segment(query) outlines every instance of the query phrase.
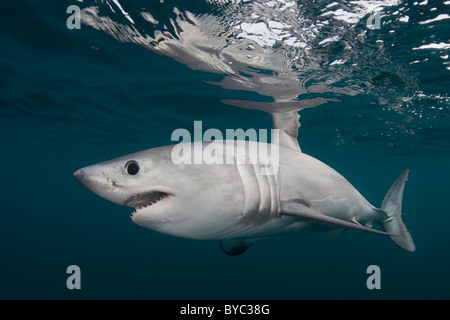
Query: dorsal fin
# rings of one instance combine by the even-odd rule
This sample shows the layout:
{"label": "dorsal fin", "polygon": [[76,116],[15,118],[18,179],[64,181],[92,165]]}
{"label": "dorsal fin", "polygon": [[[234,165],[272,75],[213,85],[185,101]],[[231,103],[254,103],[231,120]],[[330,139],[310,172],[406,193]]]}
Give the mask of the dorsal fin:
{"label": "dorsal fin", "polygon": [[298,111],[307,108],[312,108],[332,100],[333,99],[316,98],[311,99],[282,101],[267,102],[263,102],[240,100],[234,100],[226,99],[221,101],[227,104],[247,109],[254,109],[264,111],[272,115],[274,129],[280,129],[275,131],[276,135],[272,136],[272,141],[277,138],[280,145],[297,151],[301,151],[297,138],[298,136],[298,129],[300,126]]}
{"label": "dorsal fin", "polygon": [[300,117],[297,111],[288,111],[290,112],[276,113],[271,113],[272,116],[274,129],[279,129],[274,131],[274,135],[272,137],[272,141],[278,141],[279,145],[298,151],[301,151],[297,138],[298,136],[298,130],[300,126],[299,117]]}

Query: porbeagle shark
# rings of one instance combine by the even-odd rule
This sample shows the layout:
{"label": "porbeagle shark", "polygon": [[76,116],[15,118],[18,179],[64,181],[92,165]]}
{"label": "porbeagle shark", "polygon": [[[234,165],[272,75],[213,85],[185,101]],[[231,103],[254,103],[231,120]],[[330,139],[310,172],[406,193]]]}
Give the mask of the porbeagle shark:
{"label": "porbeagle shark", "polygon": [[[249,140],[243,144],[231,139],[232,148],[218,148],[231,141],[213,141],[189,142],[150,149],[80,169],[73,174],[81,183],[98,195],[117,204],[129,206],[135,209],[131,217],[136,224],[170,235],[195,239],[220,240],[222,250],[229,255],[238,255],[259,240],[273,236],[321,231],[334,235],[346,229],[353,229],[386,235],[397,245],[410,252],[415,251],[415,245],[409,232],[402,221],[401,212],[403,192],[409,169],[404,170],[385,195],[380,208],[374,207],[340,174],[327,165],[301,151],[298,141],[299,116],[297,111],[272,112],[275,134],[271,144]],[[174,148],[195,151],[194,144],[204,152],[214,144],[216,155],[222,155],[228,159],[237,159],[237,155],[244,155],[252,161],[235,161],[220,163],[181,163],[173,160]],[[277,157],[269,157],[258,150],[273,146],[277,140]],[[373,223],[379,223],[384,231],[372,228]]]}

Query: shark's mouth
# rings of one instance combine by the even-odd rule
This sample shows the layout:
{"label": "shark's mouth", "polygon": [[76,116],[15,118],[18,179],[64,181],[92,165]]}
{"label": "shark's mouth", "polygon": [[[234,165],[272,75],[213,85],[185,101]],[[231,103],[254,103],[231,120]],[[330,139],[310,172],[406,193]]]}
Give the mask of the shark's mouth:
{"label": "shark's mouth", "polygon": [[170,194],[164,192],[158,191],[149,191],[151,192],[142,193],[133,195],[127,199],[124,203],[124,205],[135,208],[136,209],[141,209],[152,205],[168,197]]}

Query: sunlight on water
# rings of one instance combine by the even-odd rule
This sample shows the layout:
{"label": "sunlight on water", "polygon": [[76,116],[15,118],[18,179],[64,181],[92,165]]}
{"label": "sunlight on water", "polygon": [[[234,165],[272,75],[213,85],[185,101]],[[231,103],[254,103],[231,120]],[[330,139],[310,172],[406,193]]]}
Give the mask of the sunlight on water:
{"label": "sunlight on water", "polygon": [[[49,139],[78,138],[85,135],[100,143],[122,139],[133,141],[145,141],[145,135],[158,135],[165,126],[163,122],[156,122],[150,129],[147,119],[163,117],[175,126],[186,125],[183,119],[196,111],[204,117],[210,112],[222,110],[224,104],[250,109],[286,111],[301,109],[302,122],[313,121],[314,129],[300,132],[311,141],[320,136],[333,145],[357,147],[389,153],[444,153],[450,150],[449,80],[450,58],[448,2],[364,1],[325,1],[313,4],[309,1],[281,0],[277,1],[207,0],[186,1],[134,0],[85,0],[73,2],[81,9],[81,30],[58,29],[58,38],[33,37],[21,42],[5,36],[5,47],[18,49],[13,56],[5,51],[7,60],[29,61],[16,70],[9,63],[2,66],[4,94],[0,100],[5,107],[0,110],[2,124],[20,130],[24,119],[29,119],[28,131],[38,131]],[[42,23],[49,30],[62,27],[50,19],[30,21],[26,30],[47,30],[32,27]],[[67,49],[66,61],[59,56],[48,56],[49,48],[57,42]],[[190,98],[190,111],[178,105]],[[35,18],[51,16],[43,8]],[[25,78],[35,79],[35,87],[26,85]],[[32,54],[40,59],[40,64],[32,63]],[[32,52],[35,47],[44,52],[39,56]],[[61,133],[62,123],[70,128]],[[81,65],[77,54],[84,55]],[[173,112],[165,113],[164,108],[172,108]],[[237,109],[229,107],[230,113]]]}
{"label": "sunlight on water", "polygon": [[[171,57],[192,69],[222,75],[221,80],[208,82],[224,89],[255,92],[259,95],[245,100],[230,98],[221,101],[238,107],[266,110],[290,110],[314,107],[330,101],[352,103],[351,97],[367,96],[371,100],[367,109],[398,112],[397,120],[385,120],[393,123],[388,132],[378,134],[384,139],[434,132],[433,127],[444,127],[449,124],[448,92],[445,85],[448,81],[448,53],[450,44],[439,38],[449,29],[443,26],[448,15],[433,13],[433,8],[416,3],[411,5],[401,1],[327,1],[313,5],[308,1],[237,1],[195,1],[188,4],[182,1],[146,2],[140,6],[132,1],[101,1],[83,1],[82,22],[121,41],[134,43],[159,54]],[[434,69],[445,81],[437,91],[428,93],[427,76],[419,75],[420,70],[427,67],[431,60],[435,60]],[[434,29],[433,43],[427,39],[430,27]],[[423,26],[418,35],[417,26]],[[448,134],[448,129],[439,132]],[[356,137],[348,137],[349,142]],[[372,112],[362,109],[363,113]]]}

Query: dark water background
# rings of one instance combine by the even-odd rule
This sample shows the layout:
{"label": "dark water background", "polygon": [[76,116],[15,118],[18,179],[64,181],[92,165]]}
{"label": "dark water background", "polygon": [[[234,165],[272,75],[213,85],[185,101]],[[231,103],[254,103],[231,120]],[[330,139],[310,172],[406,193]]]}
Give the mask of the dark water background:
{"label": "dark water background", "polygon": [[[1,148],[0,299],[448,299],[450,282],[449,184],[450,176],[449,66],[442,56],[449,55],[449,49],[410,50],[426,43],[449,43],[448,20],[422,25],[412,22],[392,39],[400,49],[389,52],[393,65],[405,67],[414,77],[414,87],[403,85],[401,97],[393,102],[381,103],[373,93],[339,97],[340,102],[333,102],[301,112],[300,143],[303,151],[325,162],[342,174],[374,205],[379,205],[386,191],[404,168],[411,168],[403,202],[403,217],[416,243],[417,253],[404,252],[382,236],[350,230],[331,240],[323,233],[275,238],[263,241],[241,256],[230,257],[222,253],[217,242],[182,239],[160,234],[131,223],[129,209],[106,201],[85,189],[71,176],[76,169],[144,149],[169,144],[171,132],[177,128],[192,129],[194,120],[203,120],[203,129],[252,128],[272,128],[270,116],[263,112],[224,105],[222,99],[248,99],[248,92],[228,90],[204,82],[219,80],[219,75],[194,70],[168,57],[156,54],[138,45],[120,42],[99,31],[84,25],[80,30],[68,30],[66,9],[69,4],[84,5],[75,1],[49,1],[45,3],[24,0],[4,2],[0,5],[0,138]],[[424,20],[447,13],[450,5],[429,1],[427,5],[402,4]],[[73,263],[81,268],[81,290],[68,290],[66,268]],[[381,268],[381,290],[368,290],[366,268],[374,264]],[[395,87],[391,77],[384,77],[372,77],[378,89]]]}

